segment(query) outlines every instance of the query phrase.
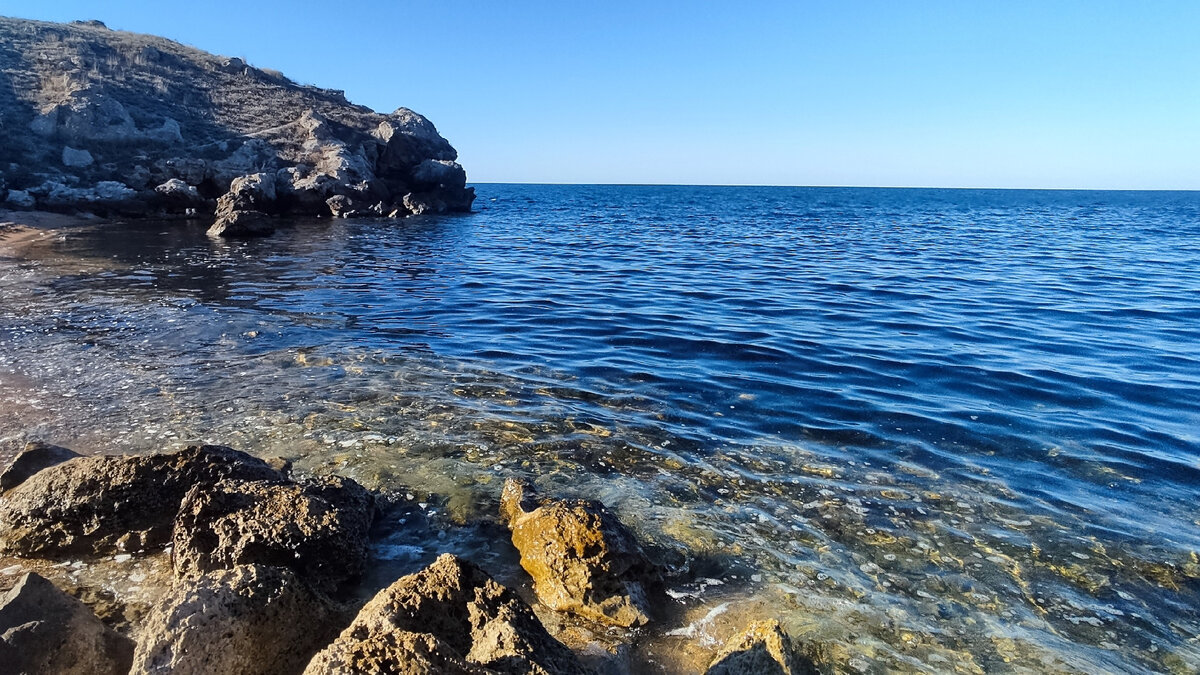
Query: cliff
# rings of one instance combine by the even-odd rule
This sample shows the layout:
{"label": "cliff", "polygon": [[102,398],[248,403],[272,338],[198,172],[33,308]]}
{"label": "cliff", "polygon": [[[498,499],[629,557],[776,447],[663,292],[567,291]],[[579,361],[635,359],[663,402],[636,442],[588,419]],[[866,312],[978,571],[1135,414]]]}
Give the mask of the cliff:
{"label": "cliff", "polygon": [[192,215],[216,218],[212,234],[234,235],[270,232],[274,215],[391,216],[469,210],[474,197],[454,149],[427,119],[405,107],[385,115],[346,101],[343,92],[296,84],[279,72],[252,67],[240,59],[217,56],[159,37],[110,30],[97,21],[60,24],[0,17],[0,207],[129,216]]}

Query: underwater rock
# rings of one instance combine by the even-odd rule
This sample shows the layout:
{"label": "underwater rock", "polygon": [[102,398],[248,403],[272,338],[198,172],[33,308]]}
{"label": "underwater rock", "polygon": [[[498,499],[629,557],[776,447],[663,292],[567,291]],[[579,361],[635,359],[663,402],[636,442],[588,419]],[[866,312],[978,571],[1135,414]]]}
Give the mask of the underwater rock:
{"label": "underwater rock", "polygon": [[539,497],[525,481],[510,479],[505,483],[501,499],[501,514],[511,530],[513,543],[521,555],[521,564],[534,580],[535,590],[541,602],[556,610],[567,611],[592,620],[624,627],[645,625],[650,620],[651,608],[649,594],[662,586],[658,569],[648,559],[633,533],[599,502],[588,500],[562,500]]}
{"label": "underwater rock", "polygon": [[0,474],[0,493],[15,487],[43,469],[56,465],[80,456],[72,450],[47,443],[35,441],[26,444],[24,448],[17,456]]}
{"label": "underwater rock", "polygon": [[374,511],[374,499],[367,490],[351,479],[332,477],[295,483],[284,481],[223,481],[214,485],[197,485],[184,498],[174,525],[172,560],[178,577],[253,563],[289,568],[307,582],[324,591],[332,591],[362,573],[368,556],[368,534]]}
{"label": "underwater rock", "polygon": [[300,671],[315,652],[336,634],[338,612],[325,600],[312,591],[290,570],[259,565],[242,565],[229,570],[218,570],[193,580],[178,581],[152,610],[144,622],[134,658],[134,673],[173,673],[178,674],[238,673],[244,675],[286,675]]}
{"label": "underwater rock", "polygon": [[731,639],[713,660],[705,675],[740,675],[752,673],[759,675],[820,675],[820,671],[812,659],[802,653],[797,644],[785,633],[777,620],[753,622],[745,631]]}
{"label": "underwater rock", "polygon": [[37,574],[27,572],[0,601],[0,668],[3,672],[33,675],[123,675],[129,671],[134,649],[133,642],[105,626],[83,603],[68,595]]}
{"label": "underwater rock", "polygon": [[281,475],[259,459],[223,446],[191,446],[174,453],[143,456],[94,456],[78,457],[40,471],[0,497],[0,552],[13,555],[51,557],[76,554],[98,554],[156,548],[168,542],[179,506],[187,492],[196,486],[211,486],[224,479],[279,480]]}
{"label": "underwater rock", "polygon": [[305,674],[382,672],[397,673],[535,673],[544,675],[586,673],[572,652],[549,635],[526,603],[514,592],[500,585],[475,565],[446,553],[422,571],[403,577],[376,595],[334,642],[315,656],[306,669]]}

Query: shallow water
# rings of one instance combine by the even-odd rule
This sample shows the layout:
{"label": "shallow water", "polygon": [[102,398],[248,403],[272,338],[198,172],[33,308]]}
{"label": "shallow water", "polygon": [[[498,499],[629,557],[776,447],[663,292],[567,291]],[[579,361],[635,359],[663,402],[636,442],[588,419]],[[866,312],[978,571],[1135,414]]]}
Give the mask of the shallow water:
{"label": "shallow water", "polygon": [[[0,436],[111,450],[150,450],[198,439],[294,458],[304,470],[345,472],[375,487],[400,489],[449,522],[476,523],[493,518],[500,482],[508,475],[531,475],[549,491],[603,499],[653,543],[688,552],[697,580],[672,589],[689,610],[645,644],[645,656],[666,663],[697,641],[718,640],[752,614],[776,614],[794,633],[838,645],[841,664],[860,670],[1194,671],[1200,667],[1200,508],[1200,193],[1179,193],[482,185],[476,214],[398,222],[312,221],[255,242],[210,242],[200,224],[154,223],[69,229],[0,264],[0,425]],[[406,541],[382,552],[417,556]]]}

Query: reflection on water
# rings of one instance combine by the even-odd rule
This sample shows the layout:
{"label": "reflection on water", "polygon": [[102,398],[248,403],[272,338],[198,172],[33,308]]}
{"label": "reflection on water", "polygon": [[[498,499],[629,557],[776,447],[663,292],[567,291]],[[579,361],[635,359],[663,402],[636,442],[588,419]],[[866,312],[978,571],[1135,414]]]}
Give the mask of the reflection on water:
{"label": "reflection on water", "polygon": [[[1196,429],[1200,422],[1200,196],[1181,194],[782,189],[482,186],[482,210],[469,216],[387,223],[313,221],[257,242],[211,243],[197,226],[158,224],[68,231],[0,268],[0,436],[125,451],[203,440],[294,458],[301,470],[345,472],[374,487],[406,491],[440,522],[475,524],[493,519],[502,478],[527,474],[549,491],[602,498],[654,544],[689,553],[691,574],[672,591],[687,609],[639,649],[656,663],[703,660],[702,648],[755,616],[774,613],[795,633],[836,644],[838,661],[854,668],[985,671],[1195,670],[1199,666],[1200,526]],[[444,544],[397,541],[382,555],[424,555]]]}

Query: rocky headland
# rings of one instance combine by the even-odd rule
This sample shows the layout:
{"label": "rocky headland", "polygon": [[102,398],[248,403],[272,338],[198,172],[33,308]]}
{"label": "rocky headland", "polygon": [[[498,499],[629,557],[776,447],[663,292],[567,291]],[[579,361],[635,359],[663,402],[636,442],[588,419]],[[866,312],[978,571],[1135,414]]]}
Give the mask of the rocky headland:
{"label": "rocky headland", "polygon": [[[190,446],[175,452],[146,455],[84,455],[56,446],[30,442],[0,474],[0,582],[0,662],[9,673],[230,673],[271,675],[345,673],[533,673],[546,674],[623,673],[641,669],[629,660],[629,648],[672,601],[663,582],[671,573],[603,503],[538,495],[529,483],[511,478],[503,486],[496,522],[505,524],[533,594],[506,586],[465,555],[446,551],[425,566],[368,584],[366,572],[376,566],[370,543],[412,525],[385,493],[373,493],[349,478],[295,476],[285,459],[263,460],[221,445]],[[707,673],[829,673],[836,665],[819,647],[792,639],[776,621],[762,617],[710,655]],[[80,570],[106,566],[123,579],[120,592],[78,579]],[[520,571],[500,569],[500,576],[519,580]]]}
{"label": "rocky headland", "polygon": [[217,56],[159,37],[111,30],[95,21],[60,24],[0,17],[0,208],[93,214],[109,217],[191,217],[211,220],[213,236],[251,236],[271,233],[278,216],[391,217],[470,210],[474,195],[455,151],[428,119],[404,107],[385,115],[347,101],[343,92],[296,84],[279,72],[255,67],[236,57]]}

